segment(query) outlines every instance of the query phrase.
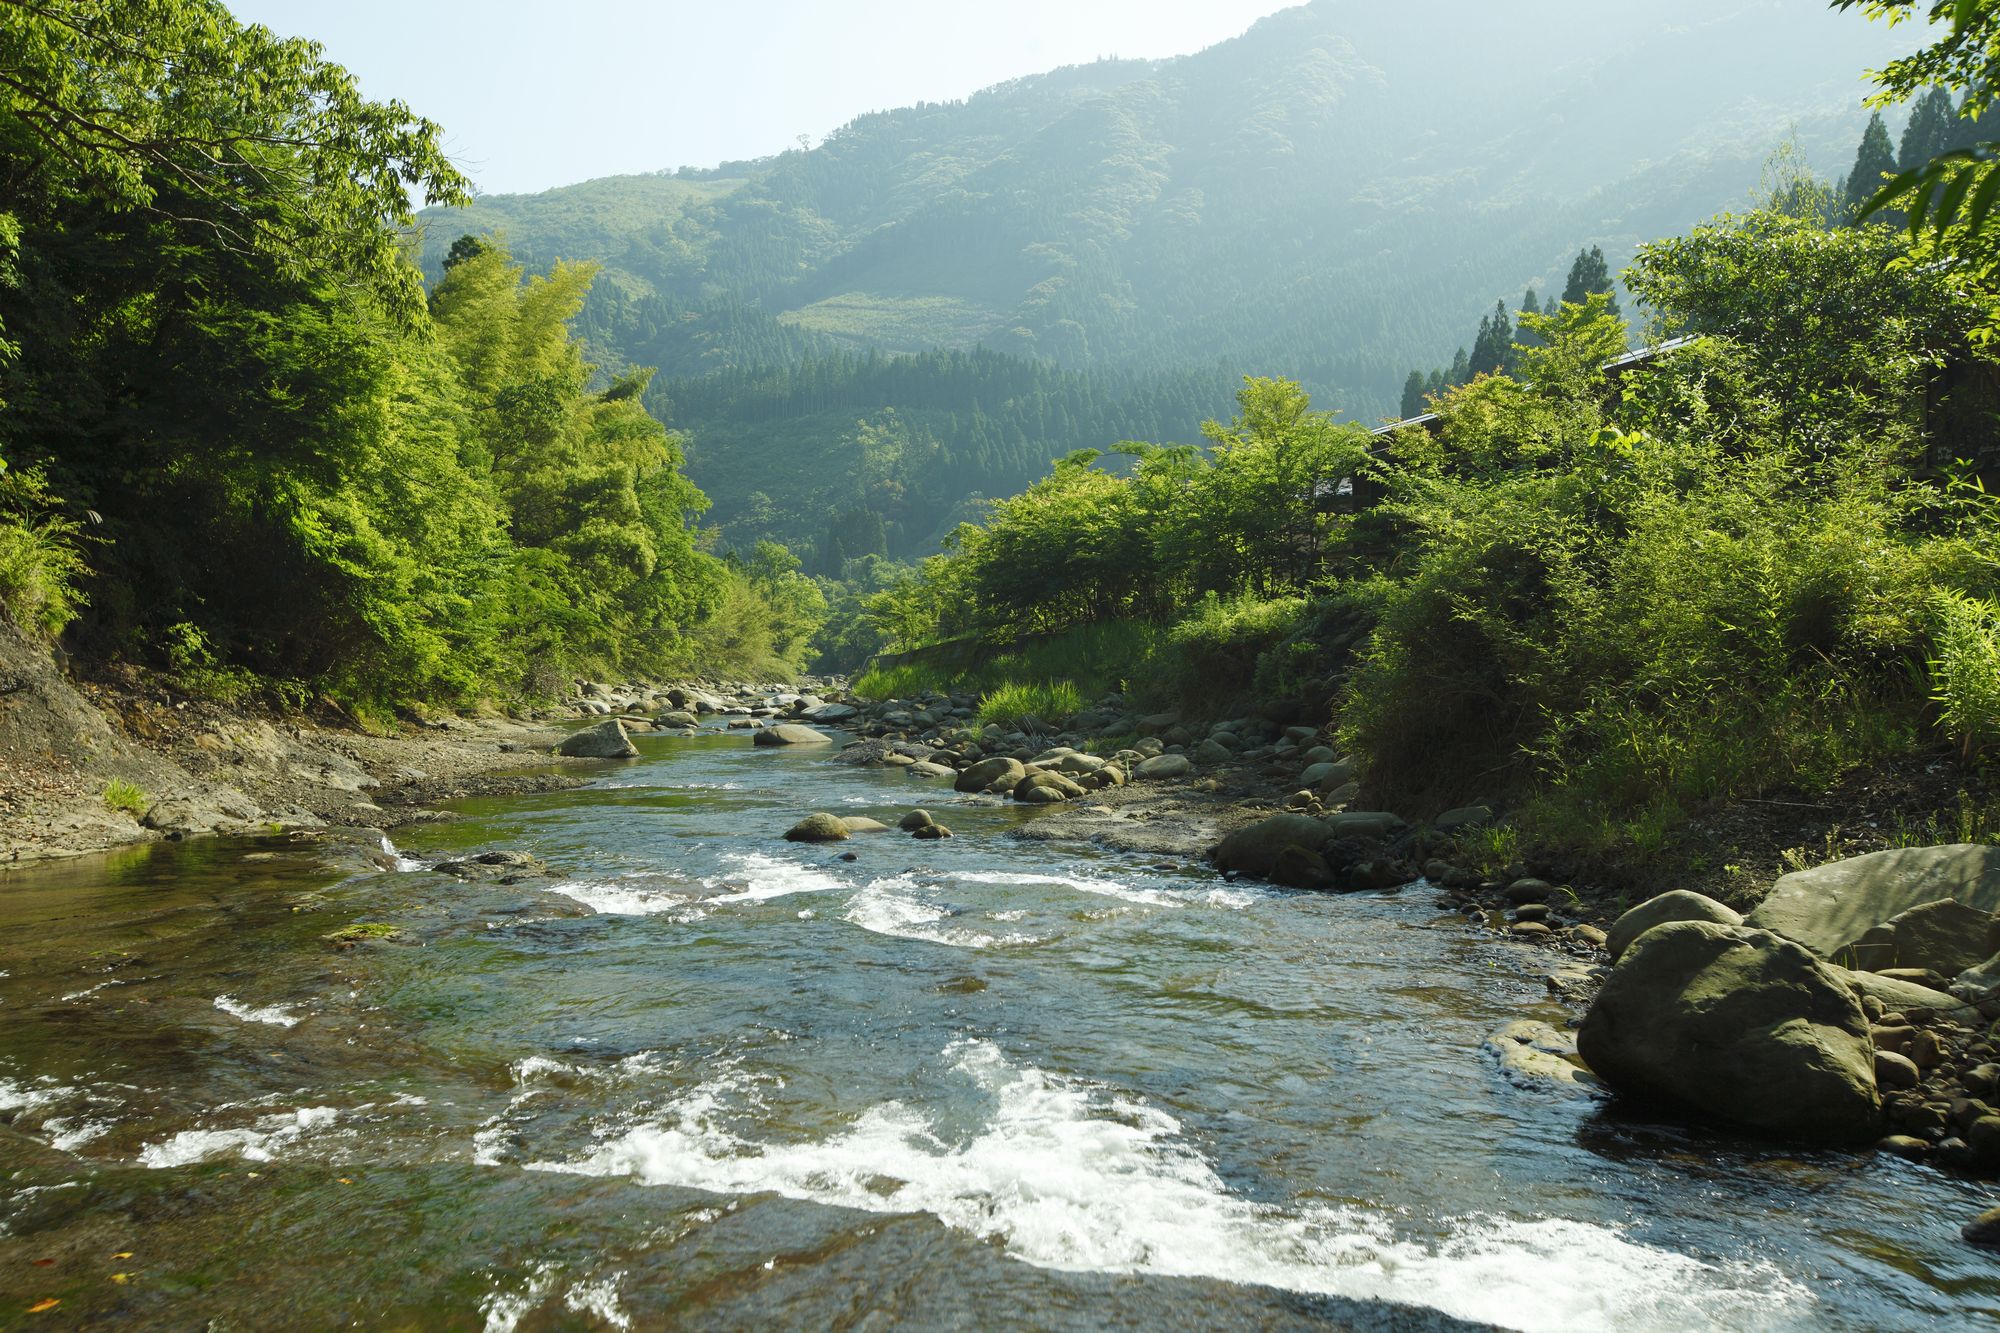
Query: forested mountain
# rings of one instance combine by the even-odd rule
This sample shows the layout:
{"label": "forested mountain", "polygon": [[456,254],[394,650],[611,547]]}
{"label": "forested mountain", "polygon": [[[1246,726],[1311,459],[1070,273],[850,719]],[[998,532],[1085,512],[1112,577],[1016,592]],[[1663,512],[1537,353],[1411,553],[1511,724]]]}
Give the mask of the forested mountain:
{"label": "forested mountain", "polygon": [[[720,370],[805,366],[836,352],[982,348],[1063,368],[1150,375],[1198,366],[1297,377],[1323,405],[1369,421],[1396,412],[1410,366],[1444,363],[1484,312],[1534,286],[1559,292],[1578,249],[1600,246],[1615,273],[1641,243],[1748,200],[1768,153],[1791,132],[1829,175],[1842,167],[1863,122],[1857,73],[1901,49],[1885,29],[1831,15],[1815,0],[1687,0],[1669,7],[1448,1],[1425,16],[1341,0],[1313,0],[1201,53],[1166,62],[1107,61],[1011,82],[959,101],[864,115],[812,148],[711,169],[605,180],[428,215],[427,263],[464,231],[502,230],[531,269],[567,257],[606,265],[583,325],[600,360],[661,366],[655,401],[693,435],[691,474],[719,500],[716,518],[733,525],[753,490],[769,495],[781,520],[804,520],[807,498],[781,476],[748,485],[730,469],[783,456],[787,425],[765,414],[758,450],[739,448],[747,420],[693,410],[715,393],[673,382]],[[1102,421],[1110,436],[1031,437],[1024,456],[1036,471],[1072,447],[1107,444],[1144,426]],[[841,404],[855,420],[900,402],[862,396]],[[1226,409],[1226,377],[1218,377],[1203,411]],[[798,427],[823,443],[825,421]]]}

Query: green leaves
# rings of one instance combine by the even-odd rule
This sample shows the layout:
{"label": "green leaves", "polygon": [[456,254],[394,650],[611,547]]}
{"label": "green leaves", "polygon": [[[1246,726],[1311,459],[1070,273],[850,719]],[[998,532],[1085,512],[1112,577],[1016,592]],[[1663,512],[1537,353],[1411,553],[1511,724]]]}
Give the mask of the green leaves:
{"label": "green leaves", "polygon": [[1902,208],[1908,211],[1910,233],[1918,238],[1928,231],[1942,238],[1955,227],[1975,235],[1987,232],[2000,186],[2000,144],[1984,144],[1943,153],[1921,166],[1895,176],[1860,207],[1855,220],[1865,220],[1886,209]]}
{"label": "green leaves", "polygon": [[402,254],[402,230],[413,222],[412,189],[427,203],[464,203],[469,184],[442,152],[439,127],[397,102],[370,103],[344,68],[325,60],[319,45],[239,23],[218,0],[0,0],[0,150],[8,177],[0,205],[16,205],[25,221],[51,216],[67,203],[85,200],[110,210],[151,213],[196,246],[267,258],[290,278],[329,270],[372,289],[405,319],[421,305],[421,282]]}

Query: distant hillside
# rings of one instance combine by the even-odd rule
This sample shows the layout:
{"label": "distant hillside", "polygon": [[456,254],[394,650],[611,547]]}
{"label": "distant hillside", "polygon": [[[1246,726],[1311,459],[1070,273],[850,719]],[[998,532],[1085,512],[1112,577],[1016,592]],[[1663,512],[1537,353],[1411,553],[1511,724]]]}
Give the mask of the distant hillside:
{"label": "distant hillside", "polygon": [[[1415,20],[1406,8],[1315,0],[1196,55],[1163,62],[1108,61],[1012,82],[959,101],[863,116],[814,148],[706,172],[602,180],[528,197],[491,198],[428,221],[428,263],[463,231],[504,230],[519,258],[538,268],[559,257],[602,259],[608,272],[585,317],[585,331],[607,361],[660,365],[666,401],[700,397],[668,382],[730,369],[802,365],[838,352],[982,347],[1064,368],[1148,375],[1211,367],[1300,377],[1323,403],[1367,420],[1393,412],[1409,367],[1446,361],[1493,299],[1559,283],[1580,246],[1601,245],[1615,269],[1643,242],[1747,201],[1765,159],[1791,128],[1825,175],[1843,172],[1861,123],[1862,73],[1912,40],[1810,0],[1678,0],[1673,6],[1587,5],[1574,0],[1442,0]],[[744,490],[720,471],[738,451],[705,449],[697,438],[694,476],[721,498]],[[795,499],[780,478],[768,493],[782,512]]]}

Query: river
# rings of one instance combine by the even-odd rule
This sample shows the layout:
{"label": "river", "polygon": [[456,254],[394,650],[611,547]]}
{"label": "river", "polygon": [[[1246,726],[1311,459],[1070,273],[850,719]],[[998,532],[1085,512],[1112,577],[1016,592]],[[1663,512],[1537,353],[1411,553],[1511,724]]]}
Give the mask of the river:
{"label": "river", "polygon": [[[461,820],[401,832],[407,867],[478,849],[527,848],[555,868],[553,881],[467,884],[417,868],[334,876],[319,849],[282,839],[174,844],[0,877],[0,1125],[0,1325],[255,1329],[354,1326],[415,1328],[1452,1327],[1460,1320],[1527,1329],[1932,1328],[2000,1322],[2000,1265],[1956,1238],[1993,1191],[1885,1156],[1796,1152],[1637,1119],[1582,1096],[1508,1082],[1480,1042],[1515,1017],[1561,1019],[1542,983],[1554,954],[1473,935],[1428,889],[1339,897],[1266,890],[1139,857],[1004,836],[1037,812],[717,731],[694,739],[640,738],[644,756],[571,791],[463,803]],[[784,844],[779,832],[813,809],[894,819],[921,803],[959,835],[936,843],[880,832],[827,849]],[[336,949],[323,937],[362,922],[400,935]]]}

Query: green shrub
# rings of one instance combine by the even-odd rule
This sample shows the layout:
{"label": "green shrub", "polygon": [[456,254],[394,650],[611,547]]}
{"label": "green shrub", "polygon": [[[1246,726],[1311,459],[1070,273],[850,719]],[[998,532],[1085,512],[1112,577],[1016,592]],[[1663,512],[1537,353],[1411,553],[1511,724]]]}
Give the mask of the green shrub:
{"label": "green shrub", "polygon": [[1036,719],[1045,724],[1059,725],[1083,708],[1082,694],[1070,681],[1048,681],[1038,684],[1006,683],[988,692],[982,700],[978,712],[979,721],[1011,728],[1020,726],[1024,719]]}
{"label": "green shrub", "polygon": [[1937,627],[1934,632],[1935,655],[1929,663],[1932,698],[1938,707],[1940,724],[1959,744],[1966,755],[2000,738],[2000,605],[1943,589],[1931,598]]}
{"label": "green shrub", "polygon": [[57,514],[41,471],[10,471],[0,459],[0,606],[18,625],[54,637],[77,617],[86,601],[77,585],[88,572],[76,541],[82,526]]}

